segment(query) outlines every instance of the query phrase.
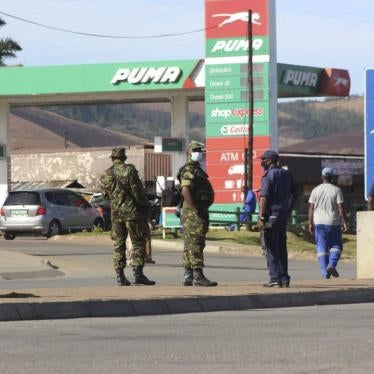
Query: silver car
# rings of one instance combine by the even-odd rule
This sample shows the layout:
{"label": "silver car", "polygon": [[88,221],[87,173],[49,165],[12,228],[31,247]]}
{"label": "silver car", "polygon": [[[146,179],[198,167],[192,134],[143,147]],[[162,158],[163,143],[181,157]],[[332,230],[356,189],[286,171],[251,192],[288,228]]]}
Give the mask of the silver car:
{"label": "silver car", "polygon": [[23,190],[10,192],[0,212],[0,232],[2,232],[6,240],[11,240],[15,238],[17,234],[24,233],[30,233],[39,234],[49,237],[69,231],[91,230],[95,227],[104,227],[104,221],[98,210],[93,207],[79,194],[67,189],[39,189],[37,190]]}

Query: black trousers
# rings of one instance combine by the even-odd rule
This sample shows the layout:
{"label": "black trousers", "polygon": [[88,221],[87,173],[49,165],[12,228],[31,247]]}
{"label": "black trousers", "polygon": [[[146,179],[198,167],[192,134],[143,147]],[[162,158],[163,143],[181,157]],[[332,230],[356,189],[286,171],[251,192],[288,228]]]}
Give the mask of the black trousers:
{"label": "black trousers", "polygon": [[278,219],[271,228],[266,228],[264,231],[264,242],[266,253],[267,266],[269,271],[270,281],[286,283],[289,282],[290,278],[288,271],[288,261],[287,238],[286,232],[287,224],[287,219],[286,218],[282,219]]}

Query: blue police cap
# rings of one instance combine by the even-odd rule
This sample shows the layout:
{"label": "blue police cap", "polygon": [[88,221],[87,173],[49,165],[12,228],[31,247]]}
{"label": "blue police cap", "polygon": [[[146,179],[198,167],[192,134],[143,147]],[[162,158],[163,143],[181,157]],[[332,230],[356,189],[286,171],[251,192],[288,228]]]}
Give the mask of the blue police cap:
{"label": "blue police cap", "polygon": [[279,159],[279,155],[276,151],[272,150],[266,150],[260,157],[260,159],[265,160],[277,160]]}

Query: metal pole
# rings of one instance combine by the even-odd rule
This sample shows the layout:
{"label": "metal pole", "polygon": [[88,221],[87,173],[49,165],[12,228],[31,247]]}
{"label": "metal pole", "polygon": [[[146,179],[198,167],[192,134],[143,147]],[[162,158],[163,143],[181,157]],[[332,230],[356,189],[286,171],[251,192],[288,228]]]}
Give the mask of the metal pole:
{"label": "metal pole", "polygon": [[[254,109],[253,90],[253,52],[252,48],[253,42],[252,19],[252,12],[251,8],[248,12],[248,79],[248,120],[248,142],[247,149],[248,171],[248,177],[247,188],[245,191],[244,200],[246,197],[248,190],[253,191],[253,113]],[[252,231],[252,215],[248,214],[247,230]]]}
{"label": "metal pole", "polygon": [[246,194],[248,190],[248,174],[249,176],[248,166],[249,162],[248,161],[248,149],[246,146],[244,149],[244,193]]}
{"label": "metal pole", "polygon": [[247,185],[249,190],[253,190],[253,109],[254,105],[253,94],[253,57],[252,46],[253,42],[252,23],[252,10],[248,10],[248,105],[249,109],[248,118],[248,143],[247,147],[248,151],[248,181]]}

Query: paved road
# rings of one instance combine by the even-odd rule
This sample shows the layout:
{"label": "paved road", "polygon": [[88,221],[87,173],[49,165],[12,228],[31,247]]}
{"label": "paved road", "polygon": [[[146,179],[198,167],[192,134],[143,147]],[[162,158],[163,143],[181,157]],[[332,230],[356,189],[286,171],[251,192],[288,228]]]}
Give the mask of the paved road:
{"label": "paved road", "polygon": [[[42,238],[17,238],[13,241],[1,241],[1,244],[6,244],[4,249],[23,253],[49,260],[52,264],[57,266],[58,270],[46,272],[36,272],[13,274],[10,280],[0,279],[0,288],[5,289],[39,288],[48,287],[93,286],[110,285],[114,283],[111,257],[112,247],[109,242],[94,242],[86,243],[70,241],[68,235],[59,240],[46,240]],[[264,257],[238,256],[206,253],[206,272],[207,276],[220,282],[267,282],[267,272]],[[183,270],[180,265],[181,259],[181,252],[158,248],[153,250],[156,264],[147,266],[145,273],[161,284],[180,284]],[[306,280],[319,279],[318,267],[315,261],[309,261],[291,260],[289,267],[293,280]],[[341,262],[340,271],[344,277],[355,278],[355,264],[351,262]],[[130,268],[126,271],[131,274]]]}
{"label": "paved road", "polygon": [[353,305],[259,310],[142,317],[14,322],[2,322],[1,327],[0,352],[0,372],[37,374],[52,373],[78,373],[129,372],[134,374],[153,373],[173,374],[180,373],[250,374],[318,373],[341,374],[365,374],[374,372],[373,340],[374,322],[374,304],[359,304]]}

